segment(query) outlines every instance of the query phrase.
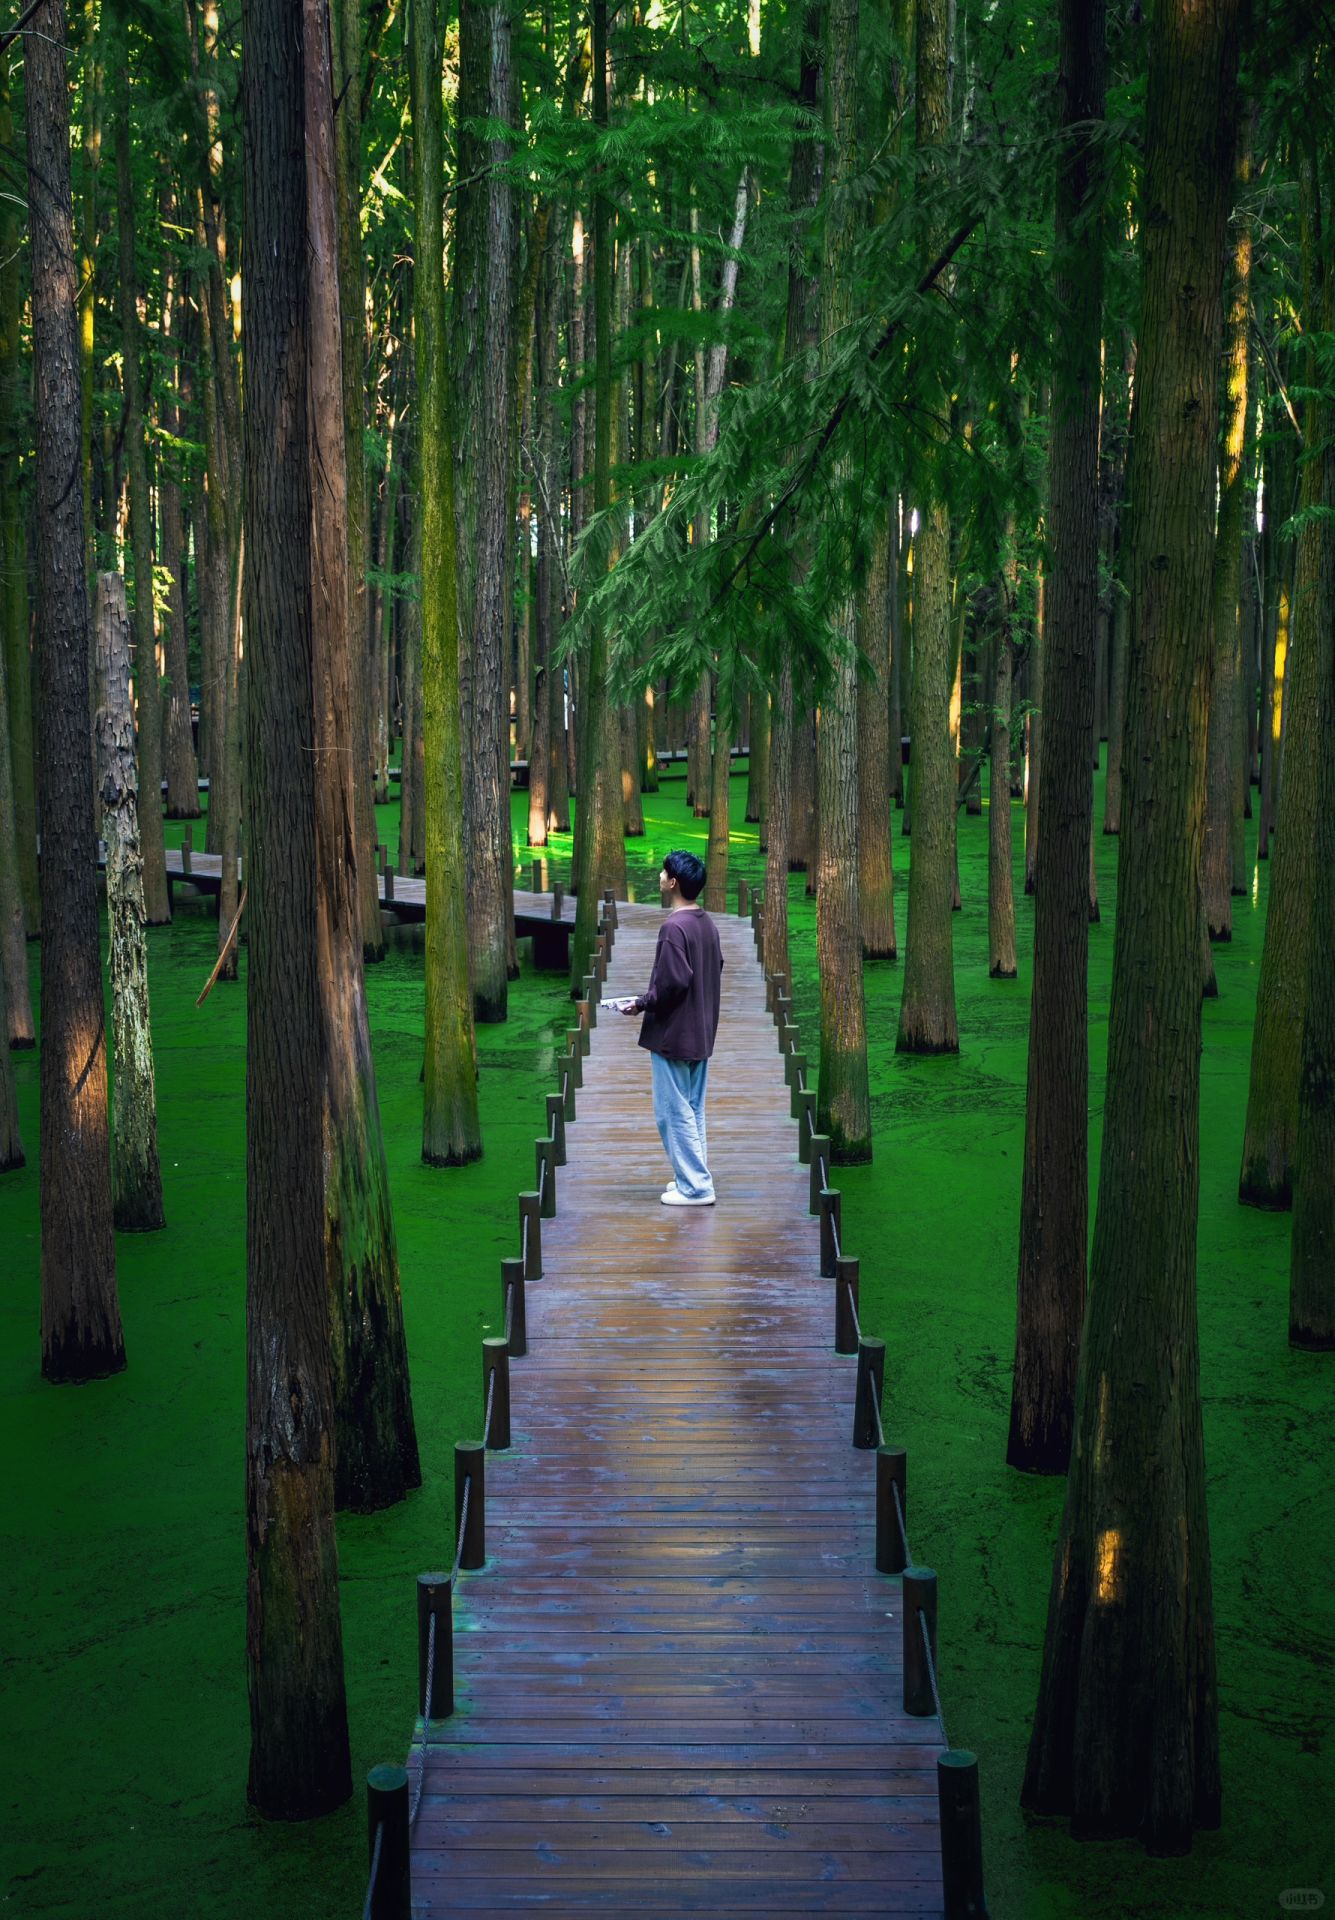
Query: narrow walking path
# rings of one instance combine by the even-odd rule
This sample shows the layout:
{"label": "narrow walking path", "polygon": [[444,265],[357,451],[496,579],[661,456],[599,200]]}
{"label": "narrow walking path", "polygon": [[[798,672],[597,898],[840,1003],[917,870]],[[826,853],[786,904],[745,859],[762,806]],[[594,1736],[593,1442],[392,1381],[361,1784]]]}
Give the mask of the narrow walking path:
{"label": "narrow walking path", "polygon": [[[558,1217],[543,1222],[544,1275],[527,1289],[528,1354],[511,1365],[513,1446],[487,1459],[487,1566],[459,1577],[454,1603],[455,1713],[433,1724],[412,1848],[413,1914],[590,1916],[940,1914],[942,1901],[935,1768],[939,1723],[902,1712],[900,1582],[874,1573],[871,1459],[850,1446],[854,1365],[833,1355],[831,1283],[818,1278],[818,1236],[749,924],[719,916],[725,951],[722,1018],[708,1097],[709,1150],[720,1201],[715,1209],[665,1209],[658,1198],[669,1174],[652,1120],[648,1064],[633,1021],[601,1011],[558,1184]],[[606,993],[631,993],[647,984],[660,912],[623,904]]]}

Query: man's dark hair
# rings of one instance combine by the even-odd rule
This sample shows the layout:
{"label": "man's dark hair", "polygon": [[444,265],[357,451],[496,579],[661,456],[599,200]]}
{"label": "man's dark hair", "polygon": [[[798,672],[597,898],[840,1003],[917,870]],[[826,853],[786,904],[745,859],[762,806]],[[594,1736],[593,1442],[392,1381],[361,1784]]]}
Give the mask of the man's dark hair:
{"label": "man's dark hair", "polygon": [[706,866],[698,857],[689,851],[673,850],[666,855],[662,866],[669,877],[677,880],[682,897],[689,901],[695,900],[704,888],[706,880]]}

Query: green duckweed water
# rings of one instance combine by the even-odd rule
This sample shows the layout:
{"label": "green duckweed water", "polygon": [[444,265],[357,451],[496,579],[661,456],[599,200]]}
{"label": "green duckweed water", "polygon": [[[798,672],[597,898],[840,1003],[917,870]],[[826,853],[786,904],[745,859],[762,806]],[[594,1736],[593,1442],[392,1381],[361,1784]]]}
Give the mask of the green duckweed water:
{"label": "green duckweed water", "polygon": [[[941,1686],[951,1739],[980,1753],[989,1902],[996,1920],[1083,1920],[1094,1915],[1223,1920],[1280,1913],[1285,1890],[1316,1887],[1333,1901],[1329,1669],[1335,1651],[1329,1475],[1335,1414],[1329,1358],[1290,1353],[1286,1343],[1288,1219],[1239,1209],[1234,1198],[1265,903],[1265,866],[1216,960],[1221,998],[1205,1008],[1199,1294],[1223,1747],[1224,1825],[1183,1860],[1150,1860],[1130,1844],[1075,1845],[1060,1826],[1026,1823],[1017,1806],[1062,1486],[1005,1469],[1032,909],[1019,895],[1021,979],[987,979],[985,818],[960,817],[963,910],[955,920],[960,1057],[918,1061],[894,1055],[900,970],[871,965],[866,982],[876,1140],[872,1165],[843,1171],[845,1244],[862,1258],[863,1324],[888,1342],[887,1428],[908,1450],[914,1555],[939,1570]],[[38,1374],[37,1056],[15,1056],[30,1167],[0,1180],[2,1439],[10,1469],[0,1546],[6,1571],[0,1807],[0,1912],[76,1920],[332,1920],[360,1913],[366,1868],[363,1802],[302,1828],[262,1823],[243,1800],[248,1736],[243,1664],[244,994],[222,985],[196,1010],[217,939],[209,911],[187,907],[149,945],[167,1230],[117,1242],[129,1369],[115,1381],[51,1389]],[[532,1182],[532,1148],[569,1009],[563,978],[522,969],[506,1026],[479,1029],[485,1159],[462,1171],[420,1165],[421,950],[403,933],[367,981],[425,1479],[422,1490],[388,1513],[340,1520],[344,1639],[354,1772],[405,1753],[415,1687],[414,1574],[450,1562],[452,1442],[477,1424],[481,1337],[499,1318],[498,1258],[516,1248],[515,1193]],[[1115,901],[1115,841],[1099,843],[1103,922],[1091,931],[1091,1121],[1096,1174]],[[646,839],[627,844],[634,891],[643,899],[669,846],[704,848],[707,824],[688,818],[680,778],[646,798]],[[796,1006],[808,1054],[816,1056],[814,906],[790,880]],[[764,865],[734,780],[732,870],[757,881]],[[900,942],[905,934],[907,843],[895,837]],[[569,838],[557,837],[548,870],[568,876]],[[516,854],[523,861],[524,799],[515,796]],[[381,809],[381,838],[396,844],[396,810]]]}

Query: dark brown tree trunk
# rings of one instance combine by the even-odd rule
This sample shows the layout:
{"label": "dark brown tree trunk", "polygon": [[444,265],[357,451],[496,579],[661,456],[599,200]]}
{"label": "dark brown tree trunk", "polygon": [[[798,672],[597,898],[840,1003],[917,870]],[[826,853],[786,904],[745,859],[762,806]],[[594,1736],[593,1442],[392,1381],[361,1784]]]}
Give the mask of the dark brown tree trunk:
{"label": "dark brown tree trunk", "polygon": [[1090,911],[1095,650],[1099,579],[1098,477],[1103,266],[1101,145],[1090,133],[1103,119],[1105,50],[1103,0],[1066,0],[1059,14],[1062,148],[1058,159],[1054,248],[1058,313],[1050,435],[1049,564],[1041,698],[1043,721],[1043,805],[1039,817],[1025,1143],[1021,1205],[1016,1341],[1007,1460],[1022,1470],[1059,1474],[1067,1469],[1085,1288],[1088,1205],[1088,1081],[1087,968]]}
{"label": "dark brown tree trunk", "polygon": [[865,957],[894,960],[897,956],[891,830],[891,785],[893,758],[890,733],[891,623],[890,599],[894,566],[889,507],[883,511],[873,532],[868,573],[858,601],[858,644],[871,673],[858,676],[856,688],[858,801],[856,847],[861,947]]}
{"label": "dark brown tree trunk", "polygon": [[27,946],[16,830],[6,664],[0,650],[0,962],[7,986],[0,1024],[0,1050],[31,1049],[36,1043],[28,981]]}
{"label": "dark brown tree trunk", "polygon": [[1203,812],[1223,256],[1231,179],[1239,0],[1165,0],[1152,17],[1142,209],[1142,313],[1130,482],[1132,632],[1126,727],[1124,836],[1110,1011],[1107,1093],[1097,1214],[1066,1503],[1054,1560],[1041,1684],[1022,1797],[1031,1810],[1069,1814],[1077,1836],[1139,1835],[1156,1852],[1189,1848],[1193,1828],[1218,1825],[1220,1789],[1215,1661],[1195,1298],[1200,1038],[1198,875]]}
{"label": "dark brown tree trunk", "polygon": [[[162,315],[162,342],[170,356],[159,409],[167,444],[159,465],[159,491],[162,558],[168,574],[163,646],[165,669],[162,757],[165,771],[167,816],[192,820],[200,815],[198,769],[192,733],[185,586],[185,536],[179,468],[168,450],[181,436],[179,396],[182,303],[175,273],[166,275]],[[176,196],[168,188],[162,195],[163,222],[176,223]]]}
{"label": "dark brown tree trunk", "polygon": [[[27,443],[28,374],[20,353],[22,322],[20,208],[16,194],[0,197],[0,651],[3,655],[8,705],[8,745],[13,810],[12,826],[23,921],[29,938],[40,932],[40,891],[38,879],[27,536],[18,478],[21,454]],[[13,122],[9,107],[9,69],[0,62],[0,152],[13,150]],[[16,993],[27,999],[26,961],[18,987],[10,981],[11,1007]]]}
{"label": "dark brown tree trunk", "polygon": [[795,700],[792,724],[791,767],[791,792],[789,812],[788,871],[807,873],[814,868],[816,852],[816,758],[814,718],[811,710]]}
{"label": "dark brown tree trunk", "polygon": [[[248,703],[249,889],[247,1112],[247,1656],[251,1727],[249,1799],[270,1818],[297,1819],[323,1814],[347,1799],[352,1786],[343,1674],[334,1506],[334,1413],[326,1242],[324,1150],[328,1063],[319,969],[324,938],[317,866],[317,772],[310,746],[316,691],[314,596],[345,590],[345,582],[317,578],[310,457],[311,336],[305,143],[320,130],[309,125],[303,39],[284,0],[248,0],[244,31],[247,394],[245,508],[251,548],[245,579],[245,631],[255,697]],[[310,0],[318,26],[328,24],[319,0]]]}
{"label": "dark brown tree trunk", "polygon": [[167,887],[161,791],[162,771],[162,724],[161,673],[158,661],[153,583],[155,540],[147,461],[138,313],[138,280],[134,244],[135,210],[131,176],[128,77],[123,74],[119,81],[116,121],[116,151],[119,245],[119,297],[131,540],[134,570],[135,693],[144,905],[148,925],[168,924],[172,915]]}
{"label": "dark brown tree trunk", "polygon": [[1013,700],[1014,646],[1011,631],[1012,605],[1008,584],[1006,601],[996,635],[996,665],[992,700],[991,751],[989,783],[989,974],[994,979],[1015,979],[1017,972],[1009,770],[1011,753],[1011,723]]}
{"label": "dark brown tree trunk", "polygon": [[79,465],[80,379],[69,160],[68,82],[64,12],[55,0],[46,0],[24,40],[36,437],[35,507],[37,610],[38,802],[42,826],[41,909],[40,1191],[42,1372],[52,1382],[80,1382],[118,1372],[126,1365],[116,1283],[108,1128],[106,1039],[99,948],[92,778],[88,735],[90,642]]}

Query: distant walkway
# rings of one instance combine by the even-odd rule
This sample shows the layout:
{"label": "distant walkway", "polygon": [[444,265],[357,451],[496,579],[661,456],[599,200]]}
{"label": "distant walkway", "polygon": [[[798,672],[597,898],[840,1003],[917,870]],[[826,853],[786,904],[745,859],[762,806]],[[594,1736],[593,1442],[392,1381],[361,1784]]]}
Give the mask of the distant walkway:
{"label": "distant walkway", "polygon": [[[527,1355],[511,1363],[513,1447],[487,1459],[487,1566],[459,1577],[454,1603],[455,1713],[434,1723],[412,1853],[413,1915],[687,1916],[940,1915],[942,1908],[936,1781],[939,1721],[902,1712],[900,1583],[875,1573],[870,1458],[850,1446],[854,1367],[832,1354],[831,1283],[818,1278],[818,1236],[748,923],[719,916],[726,957],[720,1039],[710,1074],[709,1144],[720,1201],[715,1209],[667,1210],[657,1199],[669,1175],[651,1117],[648,1059],[636,1045],[637,1023],[600,1011],[558,1186],[558,1217],[542,1222],[544,1274],[527,1288]],[[647,983],[660,912],[623,904],[606,993],[631,993]]]}

